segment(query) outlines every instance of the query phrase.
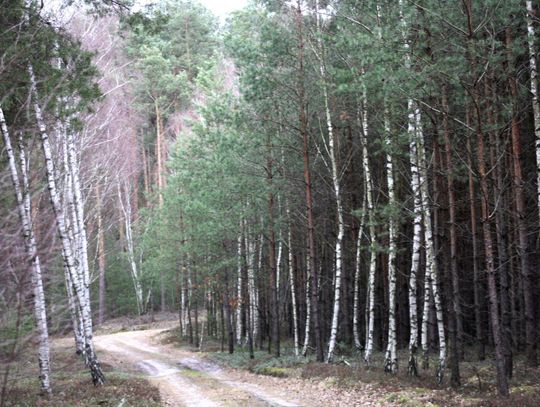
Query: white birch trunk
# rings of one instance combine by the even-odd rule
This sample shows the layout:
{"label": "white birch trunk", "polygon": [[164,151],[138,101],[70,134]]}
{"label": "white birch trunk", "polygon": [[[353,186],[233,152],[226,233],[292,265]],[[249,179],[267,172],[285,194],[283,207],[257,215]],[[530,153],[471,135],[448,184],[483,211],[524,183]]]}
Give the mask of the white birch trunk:
{"label": "white birch trunk", "polygon": [[[278,304],[280,303],[280,289],[281,269],[283,249],[283,235],[281,225],[279,226],[278,241],[278,247],[276,265],[276,290],[277,294]],[[279,197],[278,200],[279,214],[281,210],[279,202]]]}
{"label": "white birch trunk", "polygon": [[343,241],[345,230],[341,193],[340,176],[337,163],[336,140],[332,123],[329,103],[328,88],[324,57],[324,45],[321,36],[322,32],[319,11],[319,2],[316,0],[316,16],[317,30],[319,34],[318,38],[319,54],[319,69],[322,81],[322,87],[324,102],[326,124],[328,133],[328,151],[330,156],[332,181],[335,197],[338,222],[338,232],[335,245],[335,267],[334,300],[330,336],[326,361],[328,363],[332,361],[337,340],[340,307],[341,287],[343,270],[342,251]]}
{"label": "white birch trunk", "polygon": [[439,341],[439,362],[436,377],[438,382],[442,383],[444,373],[446,357],[446,342],[443,315],[443,307],[439,289],[437,260],[435,255],[431,216],[431,211],[429,201],[429,193],[427,167],[427,163],[425,150],[424,135],[421,120],[421,115],[419,110],[417,110],[416,117],[416,130],[418,149],[417,148],[418,157],[419,177],[422,200],[422,206],[424,217],[424,227],[426,250],[426,273],[429,273],[431,286],[435,307]]}
{"label": "white birch trunk", "polygon": [[[387,150],[386,157],[386,174],[388,190],[388,203],[390,207],[389,230],[389,253],[388,257],[389,289],[389,314],[388,337],[388,342],[385,360],[385,371],[392,373],[396,373],[398,368],[397,351],[396,320],[396,268],[397,244],[397,230],[398,226],[394,212],[396,208],[396,204],[393,169],[392,144],[389,113],[387,106],[386,94],[385,96],[383,117],[385,136],[384,138]],[[380,22],[382,14],[380,4],[377,2],[377,17]],[[378,39],[382,42],[382,30],[379,22],[378,31]]]}
{"label": "white birch trunk", "polygon": [[32,98],[35,116],[41,137],[41,142],[45,159],[47,180],[51,203],[56,220],[57,227],[62,247],[62,251],[65,269],[66,267],[72,280],[77,300],[80,308],[85,342],[85,349],[84,351],[86,362],[90,369],[94,384],[103,384],[105,380],[93,346],[92,318],[90,302],[86,300],[87,298],[84,291],[84,285],[81,280],[81,276],[77,273],[73,256],[73,252],[66,229],[64,215],[56,184],[56,171],[52,155],[50,143],[38,98],[35,78],[32,65],[28,65],[28,72],[30,80]]}
{"label": "white birch trunk", "polygon": [[[254,313],[253,338],[259,338],[260,330],[259,300],[259,292],[258,288],[255,277],[253,281],[254,293]],[[262,275],[263,248],[264,236],[262,232],[259,237],[259,244],[257,262],[257,275],[260,276]],[[263,224],[263,220],[261,218],[261,225]]]}
{"label": "white birch trunk", "polygon": [[181,264],[179,272],[179,290],[180,300],[179,298],[180,304],[179,314],[180,326],[180,336],[183,337],[186,335],[186,329],[184,316],[185,312],[185,305],[184,300],[185,302],[184,283],[184,275],[183,277],[184,268]]}
{"label": "white birch trunk", "polygon": [[[424,136],[422,127],[420,110],[410,97],[408,103],[410,150],[411,171],[413,178],[412,183],[418,183],[419,191],[415,191],[415,235],[414,240],[418,239],[418,215],[423,214],[423,220],[426,249],[426,265],[424,299],[424,308],[422,326],[422,345],[427,368],[428,338],[427,334],[431,293],[435,301],[440,344],[439,365],[436,378],[441,380],[444,369],[446,346],[442,316],[442,305],[438,294],[436,261],[434,252],[431,219],[431,212],[428,201],[429,191],[427,180],[427,162],[425,158]],[[405,52],[405,69],[412,71],[410,44],[408,38],[408,26],[403,14],[403,0],[399,1],[403,41]],[[410,355],[409,366],[409,371],[414,374],[416,368],[414,356],[415,347],[412,341],[416,335],[412,332],[418,328],[411,323]],[[416,285],[413,288],[412,283],[416,284],[416,274],[411,270],[411,280],[409,286],[409,297],[415,296],[413,303],[409,305],[411,313],[417,311],[412,309],[416,302]],[[416,261],[416,247],[413,247],[413,268]],[[419,208],[417,200],[418,192],[421,202]]]}
{"label": "white birch trunk", "polygon": [[140,275],[136,261],[132,231],[131,215],[131,205],[129,193],[126,190],[125,197],[125,204],[122,192],[121,181],[117,178],[117,189],[119,204],[124,217],[125,233],[126,244],[128,251],[128,259],[130,266],[130,272],[134,288],[138,315],[142,315],[145,310],[142,285],[140,279]]}
{"label": "white birch trunk", "polygon": [[237,296],[236,319],[236,340],[238,345],[242,345],[242,304],[243,300],[242,295],[242,258],[241,260],[242,252],[242,236],[240,233],[237,240]]}
{"label": "white birch trunk", "polygon": [[[76,262],[77,272],[80,276],[79,260],[78,262],[79,254],[75,252],[78,247],[75,241],[75,235],[74,228],[77,228],[73,190],[72,173],[70,169],[68,151],[67,138],[65,137],[66,131],[64,124],[61,120],[57,120],[55,128],[56,138],[57,142],[62,141],[62,151],[64,178],[62,208],[65,220],[67,234],[71,245],[74,251],[74,255]],[[73,282],[68,270],[65,266],[64,269],[66,290],[72,323],[76,349],[76,354],[84,354],[85,345],[82,318],[80,307],[78,302],[74,293]]]}
{"label": "white birch trunk", "polygon": [[98,318],[98,323],[101,327],[104,321],[106,309],[106,292],[105,269],[106,260],[105,245],[105,233],[103,227],[103,215],[102,217],[103,204],[99,184],[96,184],[97,226],[98,229],[97,234],[97,244],[98,266],[99,277]]}
{"label": "white birch trunk", "polygon": [[[81,229],[81,220],[79,214],[81,210],[80,206],[80,190],[78,198],[75,193],[76,186],[75,181],[75,169],[71,162],[74,155],[74,150],[72,137],[68,129],[61,120],[57,120],[56,132],[57,140],[62,140],[63,146],[63,151],[65,178],[65,199],[67,202],[67,206],[64,211],[66,222],[67,233],[72,247],[76,270],[81,280],[83,296],[82,304],[90,304],[89,286],[88,282],[89,278],[87,260],[85,263],[86,253],[83,247],[83,235]],[[78,312],[79,322],[79,329],[83,327],[82,319],[82,312]],[[84,247],[86,247],[86,239],[84,236]],[[82,339],[84,343],[84,334],[81,332]],[[84,229],[84,220],[82,222]]]}
{"label": "white birch trunk", "polygon": [[[280,290],[281,268],[283,252],[283,231],[281,226],[281,222],[279,223],[278,242],[278,246],[276,264],[276,288],[278,304],[280,303]],[[278,209],[278,216],[281,217],[282,210],[280,194],[277,195]],[[280,311],[280,318],[283,314]]]}
{"label": "white birch trunk", "polygon": [[41,390],[45,393],[52,393],[50,379],[50,350],[47,321],[45,297],[42,279],[41,265],[34,233],[31,216],[31,204],[26,165],[25,151],[21,139],[19,140],[20,160],[20,167],[23,181],[21,186],[17,169],[15,154],[12,148],[11,141],[2,108],[0,106],[0,129],[2,133],[8,158],[8,162],[13,186],[16,197],[20,220],[22,225],[23,236],[25,244],[26,253],[31,270],[31,279],[34,303],[34,316],[36,324],[39,343],[38,350],[38,359],[40,375]]}
{"label": "white birch trunk", "polygon": [[429,329],[429,322],[432,299],[431,284],[432,286],[430,271],[426,269],[424,281],[424,289],[423,310],[420,323],[421,327],[421,343],[423,355],[423,368],[426,369],[429,367],[429,339],[428,335]]}
{"label": "white birch trunk", "polygon": [[[409,279],[408,295],[409,299],[409,307],[410,329],[408,371],[409,375],[418,376],[416,355],[418,344],[418,324],[417,301],[417,278],[419,269],[422,238],[422,205],[420,187],[419,173],[417,163],[417,147],[415,133],[416,126],[414,102],[409,98],[408,105],[408,131],[410,139],[410,143],[409,147],[410,153],[411,183],[413,195],[413,212],[414,216],[413,225],[413,241],[411,267]],[[427,328],[427,313],[429,309],[429,300],[430,286],[426,275],[424,311],[424,322]],[[422,324],[422,344],[427,344],[427,332]]]}
{"label": "white birch trunk", "polygon": [[245,238],[245,242],[247,265],[247,270],[249,301],[249,328],[251,332],[253,342],[255,342],[255,324],[256,318],[255,313],[258,312],[256,308],[257,307],[256,302],[257,294],[256,296],[255,277],[254,273],[255,267],[255,245],[249,238],[249,232],[246,226]]}
{"label": "white birch trunk", "polygon": [[369,365],[373,350],[374,336],[375,310],[375,277],[377,256],[375,250],[376,250],[374,209],[373,198],[373,188],[371,172],[369,165],[369,156],[367,147],[367,143],[369,131],[368,126],[367,97],[365,86],[363,86],[361,101],[362,116],[360,125],[361,129],[362,155],[362,161],[366,191],[367,207],[369,228],[370,248],[370,262],[367,288],[366,319],[366,344],[364,354],[364,362]]}
{"label": "white birch trunk", "polygon": [[84,287],[85,300],[90,304],[90,290],[89,292],[90,277],[88,259],[88,255],[86,231],[84,220],[84,214],[83,199],[79,174],[79,168],[77,161],[75,147],[73,137],[70,130],[68,130],[65,135],[67,142],[69,162],[69,167],[73,184],[73,188],[74,206],[76,218],[77,232],[78,236],[76,236],[77,251],[79,260],[79,265],[82,274]]}
{"label": "white birch trunk", "polygon": [[75,342],[76,354],[82,355],[84,351],[84,342],[80,312],[77,301],[72,280],[70,275],[68,271],[64,269],[64,279],[66,288],[66,292],[68,301],[68,307],[70,311],[70,314]]}
{"label": "white birch trunk", "polygon": [[527,15],[526,20],[527,24],[529,56],[530,76],[530,89],[532,96],[532,101],[534,121],[535,140],[537,175],[537,193],[538,215],[540,220],[540,103],[538,93],[538,72],[536,56],[535,34],[535,30],[533,21],[534,11],[533,5],[531,0],[526,0]]}
{"label": "white birch trunk", "polygon": [[288,223],[287,239],[288,251],[289,284],[291,289],[291,301],[293,321],[294,346],[295,356],[299,356],[299,343],[298,320],[297,310],[296,293],[296,288],[294,270],[294,259],[292,247],[292,224],[290,211],[290,207],[288,201],[286,201],[286,212]]}
{"label": "white birch trunk", "polygon": [[361,262],[361,245],[364,232],[365,223],[367,208],[367,196],[366,187],[364,181],[364,187],[362,203],[361,215],[358,233],[356,241],[355,270],[353,296],[353,332],[355,347],[362,350],[362,346],[360,338],[359,321],[360,284]]}
{"label": "white birch trunk", "polygon": [[310,268],[309,253],[306,259],[306,317],[305,326],[304,341],[303,345],[302,354],[305,357],[307,354],[309,346],[311,333],[311,315],[312,311],[311,296],[311,291],[312,287],[311,283],[312,275]]}
{"label": "white birch trunk", "polygon": [[[396,277],[397,235],[397,224],[394,212],[396,205],[393,170],[393,160],[391,152],[387,151],[386,158],[386,174],[388,190],[388,203],[390,207],[389,230],[388,278],[389,284],[389,312],[388,335],[388,341],[385,364],[385,371],[395,374],[398,368],[397,349],[396,318]],[[384,109],[384,116],[385,142],[389,150],[391,149],[391,144],[389,114],[386,106]]]}

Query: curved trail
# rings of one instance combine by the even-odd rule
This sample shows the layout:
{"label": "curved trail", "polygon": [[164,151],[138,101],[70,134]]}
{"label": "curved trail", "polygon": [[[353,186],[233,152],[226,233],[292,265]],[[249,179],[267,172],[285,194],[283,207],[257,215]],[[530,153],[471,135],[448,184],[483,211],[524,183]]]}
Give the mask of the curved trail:
{"label": "curved trail", "polygon": [[[196,353],[157,343],[155,337],[166,329],[147,330],[124,332],[95,337],[95,342],[100,351],[102,360],[121,369],[142,372],[149,376],[150,381],[158,387],[166,405],[175,406],[199,406],[203,407],[226,406],[264,406],[291,407],[307,405],[315,405],[308,401],[300,402],[291,398],[278,388],[269,389],[255,382],[258,376],[244,373],[240,374],[224,369],[197,356]],[[251,375],[253,380],[249,380]]]}

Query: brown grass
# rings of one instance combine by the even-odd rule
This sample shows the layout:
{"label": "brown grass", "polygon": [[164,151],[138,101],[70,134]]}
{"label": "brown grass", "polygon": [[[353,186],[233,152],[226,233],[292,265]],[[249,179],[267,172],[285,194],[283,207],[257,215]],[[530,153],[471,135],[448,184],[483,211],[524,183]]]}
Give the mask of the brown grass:
{"label": "brown grass", "polygon": [[32,407],[37,406],[74,407],[106,406],[116,407],[124,401],[124,407],[157,407],[161,406],[159,390],[142,377],[135,375],[114,371],[110,365],[101,364],[107,380],[104,386],[94,387],[89,373],[80,357],[74,354],[72,347],[57,347],[52,348],[52,381],[53,393],[50,397],[41,395],[34,349],[28,348],[12,365],[7,388],[6,407]]}

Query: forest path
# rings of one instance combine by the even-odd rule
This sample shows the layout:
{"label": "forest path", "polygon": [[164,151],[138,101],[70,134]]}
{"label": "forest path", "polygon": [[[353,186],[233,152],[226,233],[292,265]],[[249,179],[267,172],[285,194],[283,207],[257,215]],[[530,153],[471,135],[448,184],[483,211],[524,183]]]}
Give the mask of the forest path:
{"label": "forest path", "polygon": [[123,370],[142,372],[149,377],[150,381],[158,387],[166,406],[265,406],[288,407],[308,405],[317,405],[307,400],[300,401],[290,399],[286,393],[278,388],[269,389],[258,383],[257,376],[246,372],[234,372],[202,359],[196,353],[159,343],[158,337],[166,328],[125,332],[96,336],[95,341],[101,360]]}
{"label": "forest path", "polygon": [[333,385],[324,379],[280,378],[254,374],[246,371],[226,368],[209,361],[201,354],[160,342],[160,335],[174,326],[174,321],[166,322],[159,329],[149,329],[99,335],[95,336],[95,342],[100,360],[121,370],[144,374],[159,388],[164,404],[168,406],[254,406],[292,407],[296,406],[317,407],[340,406],[395,406],[385,396],[378,385],[364,384],[353,390]]}

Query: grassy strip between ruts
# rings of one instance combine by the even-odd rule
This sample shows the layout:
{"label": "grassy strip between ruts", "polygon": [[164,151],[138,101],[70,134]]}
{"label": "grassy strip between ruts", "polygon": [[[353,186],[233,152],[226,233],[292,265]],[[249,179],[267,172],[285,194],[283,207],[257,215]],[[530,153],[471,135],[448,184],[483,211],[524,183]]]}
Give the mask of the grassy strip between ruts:
{"label": "grassy strip between ruts", "polygon": [[102,364],[106,377],[105,386],[93,387],[90,375],[82,359],[73,353],[73,347],[54,346],[52,350],[52,378],[53,394],[49,397],[40,395],[40,387],[37,369],[37,361],[33,355],[35,353],[31,348],[19,353],[20,357],[11,364],[5,403],[5,407],[35,407],[39,406],[72,407],[100,406],[107,407],[162,407],[159,390],[143,377],[113,370],[111,366]]}

